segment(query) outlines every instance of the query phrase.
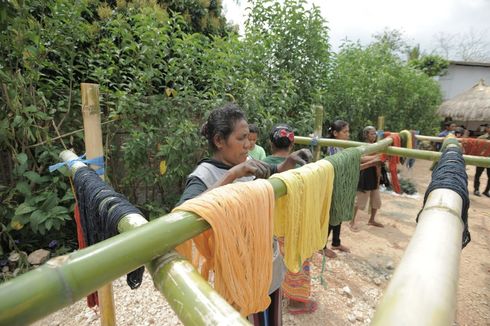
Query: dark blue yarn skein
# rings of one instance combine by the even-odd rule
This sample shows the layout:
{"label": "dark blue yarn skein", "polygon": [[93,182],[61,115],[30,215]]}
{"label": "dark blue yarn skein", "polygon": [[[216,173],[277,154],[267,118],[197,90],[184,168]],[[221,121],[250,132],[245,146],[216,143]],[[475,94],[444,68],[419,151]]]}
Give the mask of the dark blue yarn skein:
{"label": "dark blue yarn skein", "polygon": [[[461,197],[463,202],[462,205],[461,216],[464,226],[462,237],[462,249],[472,240],[468,228],[468,211],[470,203],[467,185],[468,187],[468,179],[465,167],[465,164],[460,147],[447,147],[444,151],[437,165],[432,172],[432,179],[425,193],[424,200],[424,207],[429,194],[436,189],[449,189],[454,191]],[[417,216],[417,221],[422,209]]]}
{"label": "dark blue yarn skein", "polygon": [[[77,170],[74,176],[74,183],[78,202],[83,233],[87,245],[91,245],[99,242],[118,234],[117,226],[120,220],[125,216],[129,214],[134,213],[142,215],[141,211],[135,207],[121,194],[114,191],[114,189],[101,180],[94,170],[84,167]],[[144,266],[127,274],[127,284],[133,289],[138,288],[141,284],[144,271]]]}

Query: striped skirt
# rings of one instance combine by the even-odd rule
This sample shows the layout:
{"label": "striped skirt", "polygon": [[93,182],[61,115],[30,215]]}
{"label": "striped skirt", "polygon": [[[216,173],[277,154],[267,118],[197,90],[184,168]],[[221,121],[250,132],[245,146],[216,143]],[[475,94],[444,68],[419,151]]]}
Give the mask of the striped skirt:
{"label": "striped skirt", "polygon": [[[284,280],[282,284],[282,288],[284,296],[291,300],[302,302],[308,302],[310,299],[311,285],[310,264],[311,260],[307,259],[303,264],[301,269],[298,273],[294,273],[287,271]],[[278,241],[279,241],[281,253],[284,254],[284,239],[279,237]]]}

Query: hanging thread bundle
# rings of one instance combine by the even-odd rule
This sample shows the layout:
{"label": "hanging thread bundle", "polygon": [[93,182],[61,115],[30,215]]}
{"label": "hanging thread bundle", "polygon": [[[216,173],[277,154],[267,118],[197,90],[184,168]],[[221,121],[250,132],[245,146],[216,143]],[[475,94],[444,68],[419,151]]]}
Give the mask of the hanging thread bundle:
{"label": "hanging thread bundle", "polygon": [[[185,202],[173,210],[192,212],[206,220],[211,226],[211,230],[206,231],[177,247],[178,251],[192,262],[200,270],[203,277],[208,280],[210,271],[214,271],[214,285],[216,290],[233,306],[244,316],[264,310],[270,305],[270,299],[268,293],[272,278],[272,261],[273,217],[275,200],[273,188],[267,180],[256,180],[249,182],[234,183],[213,189]],[[193,249],[193,242],[197,251]]]}
{"label": "hanging thread bundle", "polygon": [[296,273],[300,270],[304,261],[310,257],[317,251],[324,247],[329,223],[330,212],[334,179],[334,167],[329,161],[321,160],[317,162],[308,164],[296,169],[273,175],[271,178],[278,178],[286,184],[287,194],[277,200],[274,221],[274,234],[279,237],[284,237],[284,262],[289,271]]}
{"label": "hanging thread bundle", "polygon": [[[398,179],[398,175],[397,166],[400,162],[400,157],[394,155],[390,155],[382,154],[381,159],[383,162],[388,160],[389,169],[391,178],[391,183],[394,191],[399,194],[401,193],[401,187]],[[393,146],[401,147],[401,141],[399,133],[394,133],[387,131],[384,132],[384,137],[391,137],[393,140]]]}
{"label": "hanging thread bundle", "polygon": [[461,138],[461,144],[466,155],[472,155],[486,157],[490,157],[490,141],[488,140],[483,139],[465,138]]}
{"label": "hanging thread bundle", "polygon": [[[458,144],[457,140],[454,138],[445,140],[443,146],[444,150],[439,162],[432,172],[432,180],[428,187],[424,196],[424,207],[429,194],[436,189],[449,189],[456,192],[461,197],[463,202],[462,206],[461,215],[464,225],[462,237],[462,246],[463,248],[472,240],[468,228],[468,211],[470,202],[467,187],[468,183],[464,159],[463,160],[461,149],[459,147],[448,147],[449,144]],[[417,216],[417,221],[422,210],[421,210]]]}
{"label": "hanging thread bundle", "polygon": [[335,226],[344,221],[352,220],[354,212],[354,203],[356,195],[359,178],[359,173],[361,154],[356,148],[348,148],[331,156],[324,157],[328,161],[333,164],[335,177],[334,180],[332,198],[332,202],[330,210],[330,225]]}
{"label": "hanging thread bundle", "polygon": [[[120,220],[125,216],[133,213],[142,215],[142,213],[129,202],[123,195],[116,192],[99,177],[96,172],[87,167],[82,167],[75,172],[74,179],[74,184],[79,206],[80,218],[85,243],[89,246],[111,237],[118,233],[117,227]],[[141,285],[144,267],[141,267],[127,275],[127,283],[132,289],[136,289]]]}

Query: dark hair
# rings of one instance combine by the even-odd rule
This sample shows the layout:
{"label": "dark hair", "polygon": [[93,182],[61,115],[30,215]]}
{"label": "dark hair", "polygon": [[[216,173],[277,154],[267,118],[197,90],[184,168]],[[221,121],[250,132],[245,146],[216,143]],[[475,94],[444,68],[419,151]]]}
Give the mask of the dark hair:
{"label": "dark hair", "polygon": [[252,133],[259,134],[259,128],[254,124],[249,124],[249,132]]}
{"label": "dark hair", "polygon": [[457,134],[464,135],[465,129],[461,127],[457,127],[454,132],[455,136]]}
{"label": "dark hair", "polygon": [[245,119],[245,115],[237,105],[233,103],[228,103],[223,106],[215,109],[211,112],[208,118],[206,123],[201,127],[201,133],[208,141],[209,146],[213,151],[218,150],[214,142],[214,138],[217,134],[226,140],[233,131],[235,127],[236,122],[240,121]]}
{"label": "dark hair", "polygon": [[335,120],[330,126],[328,130],[328,137],[330,138],[334,138],[334,131],[339,132],[347,126],[349,125],[346,121],[342,120]]}
{"label": "dark hair", "polygon": [[363,140],[367,140],[367,138],[369,134],[369,132],[374,130],[375,132],[376,130],[377,129],[373,126],[366,126],[363,130]]}
{"label": "dark hair", "polygon": [[273,126],[270,133],[269,137],[272,144],[278,149],[288,149],[291,144],[294,143],[294,133],[293,128],[288,125],[284,123],[280,123]]}
{"label": "dark hair", "polygon": [[447,128],[454,124],[455,126],[456,124],[456,123],[452,121],[448,121],[444,123],[444,126],[447,130]]}

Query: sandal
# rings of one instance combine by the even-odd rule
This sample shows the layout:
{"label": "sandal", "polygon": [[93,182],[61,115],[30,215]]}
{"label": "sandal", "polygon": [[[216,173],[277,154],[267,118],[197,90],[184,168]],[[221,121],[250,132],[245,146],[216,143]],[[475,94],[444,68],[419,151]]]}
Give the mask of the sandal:
{"label": "sandal", "polygon": [[330,247],[334,250],[338,250],[344,252],[350,252],[350,249],[349,248],[342,245],[338,245],[340,246],[332,246]]}
{"label": "sandal", "polygon": [[384,225],[378,222],[372,221],[374,222],[368,222],[368,225],[382,228],[384,227]]}
{"label": "sandal", "polygon": [[322,251],[322,254],[327,257],[332,259],[337,257],[337,254],[333,251],[330,249],[325,247]]}
{"label": "sandal", "polygon": [[306,314],[314,313],[317,310],[318,306],[317,302],[312,300],[308,300],[310,301],[306,302],[303,308],[294,308],[288,307],[288,312],[293,315]]}

